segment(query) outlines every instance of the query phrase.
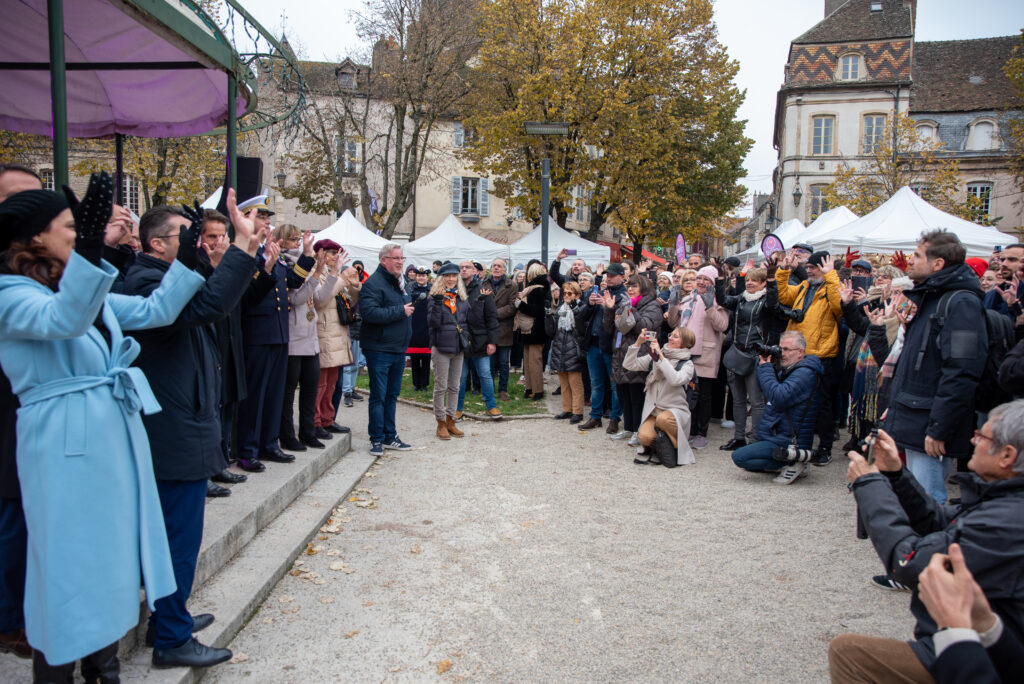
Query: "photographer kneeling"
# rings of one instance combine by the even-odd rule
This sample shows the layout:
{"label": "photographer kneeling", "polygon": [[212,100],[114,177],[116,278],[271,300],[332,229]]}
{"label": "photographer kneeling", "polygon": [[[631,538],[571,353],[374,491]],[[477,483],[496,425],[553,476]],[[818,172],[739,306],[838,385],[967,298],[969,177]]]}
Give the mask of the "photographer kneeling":
{"label": "photographer kneeling", "polygon": [[774,349],[755,344],[760,359],[756,375],[766,401],[766,407],[756,430],[757,441],[734,451],[732,457],[737,466],[753,472],[781,472],[774,481],[779,484],[789,484],[806,475],[813,442],[816,417],[817,387],[824,368],[816,355],[806,355],[806,340],[800,332],[790,331],[782,335],[777,353],[781,356],[780,368],[777,372],[771,362]]}
{"label": "photographer kneeling", "polygon": [[[653,454],[658,460],[633,460],[637,464],[658,463],[670,467],[695,463],[695,458],[688,440],[691,419],[686,390],[694,378],[695,370],[689,351],[695,344],[695,333],[686,327],[678,327],[672,331],[664,348],[659,345],[656,332],[644,330],[633,345],[627,348],[622,367],[632,371],[651,371],[647,374],[644,390],[644,402],[637,436],[645,454]],[[639,355],[645,342],[649,344],[649,354]]]}

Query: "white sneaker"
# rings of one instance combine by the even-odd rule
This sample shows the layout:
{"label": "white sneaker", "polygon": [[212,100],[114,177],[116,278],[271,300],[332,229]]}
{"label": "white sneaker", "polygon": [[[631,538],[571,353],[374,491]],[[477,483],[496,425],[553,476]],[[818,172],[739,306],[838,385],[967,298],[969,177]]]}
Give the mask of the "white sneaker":
{"label": "white sneaker", "polygon": [[797,480],[807,476],[808,464],[806,462],[784,467],[773,481],[775,484],[787,485],[791,484]]}
{"label": "white sneaker", "polygon": [[636,453],[639,455],[644,455],[646,451],[646,447],[645,447],[641,445],[636,449]]}
{"label": "white sneaker", "polygon": [[723,420],[720,425],[724,429],[731,429],[735,427],[735,422],[732,420]]}
{"label": "white sneaker", "polygon": [[628,446],[635,447],[641,445],[638,436],[634,433],[629,439],[627,443]]}
{"label": "white sneaker", "polygon": [[624,430],[620,430],[619,432],[612,435],[610,435],[610,439],[615,440],[626,440],[630,438],[632,434],[631,432]]}

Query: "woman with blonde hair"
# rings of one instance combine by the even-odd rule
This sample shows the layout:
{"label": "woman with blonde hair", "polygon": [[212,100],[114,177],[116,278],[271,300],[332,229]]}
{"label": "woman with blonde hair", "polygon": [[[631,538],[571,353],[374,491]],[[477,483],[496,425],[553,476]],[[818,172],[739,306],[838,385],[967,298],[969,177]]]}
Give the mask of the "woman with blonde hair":
{"label": "woman with blonde hair", "polygon": [[439,439],[447,441],[451,437],[462,437],[464,433],[456,427],[455,420],[465,351],[469,345],[468,334],[468,323],[469,307],[466,290],[458,266],[447,261],[441,267],[431,288],[427,314],[431,359],[434,375],[433,406],[437,425],[436,433]]}
{"label": "woman with blonde hair", "polygon": [[525,379],[525,389],[524,396],[537,400],[542,400],[544,395],[543,372],[543,349],[549,338],[545,331],[544,320],[551,295],[551,290],[546,265],[535,261],[530,266],[527,272],[525,287],[516,303],[517,310],[514,326],[523,334],[524,350],[523,372]]}
{"label": "woman with blonde hair", "polygon": [[644,387],[644,401],[640,426],[636,432],[642,447],[638,453],[649,455],[648,460],[634,459],[637,464],[660,463],[669,467],[695,463],[695,458],[687,438],[690,431],[690,410],[687,398],[687,389],[696,374],[690,353],[696,339],[693,331],[685,327],[676,327],[663,348],[658,344],[656,336],[644,330],[627,350],[622,367],[633,371],[648,372]]}
{"label": "woman with blonde hair", "polygon": [[583,371],[586,369],[585,356],[581,348],[579,330],[585,327],[582,322],[584,315],[583,308],[579,306],[581,291],[579,284],[567,279],[562,285],[563,303],[552,310],[546,319],[547,333],[551,339],[550,368],[558,374],[562,399],[562,412],[554,417],[558,419],[569,419],[569,423],[575,425],[583,420],[584,403]]}

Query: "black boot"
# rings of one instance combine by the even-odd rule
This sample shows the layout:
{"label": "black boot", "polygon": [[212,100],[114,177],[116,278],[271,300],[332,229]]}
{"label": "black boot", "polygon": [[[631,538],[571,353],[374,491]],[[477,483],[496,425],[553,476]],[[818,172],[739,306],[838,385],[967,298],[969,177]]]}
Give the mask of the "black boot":
{"label": "black boot", "polygon": [[42,652],[34,649],[32,659],[33,684],[74,684],[74,673],[76,665],[76,661],[62,665],[54,666],[48,664]]}
{"label": "black boot", "polygon": [[118,641],[82,659],[81,671],[86,684],[119,684],[120,663],[118,657]]}

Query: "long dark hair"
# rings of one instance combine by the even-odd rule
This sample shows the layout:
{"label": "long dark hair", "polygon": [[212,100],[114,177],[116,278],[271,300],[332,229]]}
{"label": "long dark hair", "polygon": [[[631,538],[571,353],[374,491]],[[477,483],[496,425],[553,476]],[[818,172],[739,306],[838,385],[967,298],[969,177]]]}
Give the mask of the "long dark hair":
{"label": "long dark hair", "polygon": [[43,245],[35,243],[30,242],[12,242],[3,254],[2,262],[5,269],[10,274],[26,276],[56,291],[64,269],[64,264],[53,256],[49,252]]}

